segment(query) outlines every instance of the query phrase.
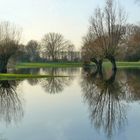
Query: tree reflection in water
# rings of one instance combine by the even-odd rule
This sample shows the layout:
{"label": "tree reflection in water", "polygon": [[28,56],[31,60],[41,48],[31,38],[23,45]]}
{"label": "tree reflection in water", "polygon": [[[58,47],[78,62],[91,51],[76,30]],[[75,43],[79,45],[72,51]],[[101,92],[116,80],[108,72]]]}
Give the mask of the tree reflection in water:
{"label": "tree reflection in water", "polygon": [[[50,76],[51,74],[51,77],[47,79],[43,79],[41,82],[42,87],[46,90],[45,91],[51,94],[59,93],[63,91],[65,87],[70,85],[71,82],[74,78],[74,76],[70,75],[73,73],[71,72],[70,74],[70,69],[65,70],[58,68],[60,69],[56,68],[49,68],[51,69],[46,69],[48,70],[47,72]],[[69,77],[54,77],[59,75],[61,76],[65,75]]]}
{"label": "tree reflection in water", "polygon": [[138,100],[139,102],[140,98],[140,70],[138,69],[129,69],[125,70],[125,71],[127,79],[127,84],[129,88],[129,90],[131,94],[131,96],[129,100],[132,101],[137,101]]}
{"label": "tree reflection in water", "polygon": [[81,83],[82,90],[84,94],[84,100],[88,103],[90,112],[90,117],[91,121],[98,130],[104,130],[108,137],[109,138],[111,138],[115,132],[121,128],[123,127],[126,122],[126,111],[127,107],[125,103],[121,100],[125,99],[125,94],[124,89],[119,81],[115,80],[116,75],[116,71],[112,72],[112,74],[110,78],[106,80],[105,78],[104,80],[103,74],[100,74],[96,72],[95,73],[88,71],[88,72],[85,76],[84,74],[83,80]]}
{"label": "tree reflection in water", "polygon": [[4,80],[6,81],[0,81],[0,120],[6,122],[7,125],[13,122],[18,123],[16,122],[20,121],[23,116],[24,112],[23,111],[22,101],[18,94],[16,92],[16,88],[18,84],[18,82],[16,81],[10,81]]}
{"label": "tree reflection in water", "polygon": [[[33,85],[38,84],[40,84],[46,92],[50,93],[51,94],[61,93],[64,89],[65,87],[69,86],[74,79],[74,74],[79,70],[76,68],[67,68],[69,69],[63,68],[49,68],[45,69],[46,68],[42,69],[42,73],[45,74],[47,74],[51,76],[52,77],[40,79],[30,79],[28,80],[29,84]],[[54,77],[56,76],[69,76],[67,77]]]}
{"label": "tree reflection in water", "polygon": [[[22,69],[19,69],[13,72],[14,73],[22,74],[20,73],[25,74],[39,75],[40,73],[40,68],[26,68]],[[29,78],[28,81],[29,84],[33,86],[33,85],[37,85],[39,83],[39,79]]]}

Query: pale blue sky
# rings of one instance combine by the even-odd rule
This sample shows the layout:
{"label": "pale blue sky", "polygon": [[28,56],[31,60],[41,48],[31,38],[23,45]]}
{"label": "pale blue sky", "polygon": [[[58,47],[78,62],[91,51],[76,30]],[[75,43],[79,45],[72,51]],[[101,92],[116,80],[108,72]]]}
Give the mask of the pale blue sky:
{"label": "pale blue sky", "polygon": [[[81,41],[82,36],[86,33],[89,23],[89,17],[93,14],[94,10],[97,6],[103,6],[105,0],[0,0],[0,20],[7,20],[21,26],[23,30],[22,39],[25,43],[31,39],[35,39],[39,41],[43,36],[45,34],[49,32],[57,32],[62,33],[65,37],[65,38],[70,40],[77,46],[75,47],[80,47]],[[129,23],[135,23],[140,21],[140,6],[138,6],[134,1],[136,0],[120,0],[123,7],[124,7],[128,14],[128,19]]]}

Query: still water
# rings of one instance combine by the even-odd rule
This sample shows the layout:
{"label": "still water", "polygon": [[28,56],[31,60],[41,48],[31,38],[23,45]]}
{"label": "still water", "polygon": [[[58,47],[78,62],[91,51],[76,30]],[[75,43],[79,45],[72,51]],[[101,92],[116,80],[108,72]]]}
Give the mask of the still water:
{"label": "still water", "polygon": [[[111,140],[127,140],[138,139],[140,136],[139,128],[140,130],[140,70],[119,70],[115,74],[110,71],[102,76],[96,74],[90,70],[84,70],[79,68],[55,69],[49,68],[51,69],[24,69],[17,71],[17,73],[48,74],[52,75],[52,77],[48,79],[45,78],[41,79],[30,79],[15,81],[0,81],[0,140]],[[62,77],[56,78],[55,75],[66,75],[70,77]]]}

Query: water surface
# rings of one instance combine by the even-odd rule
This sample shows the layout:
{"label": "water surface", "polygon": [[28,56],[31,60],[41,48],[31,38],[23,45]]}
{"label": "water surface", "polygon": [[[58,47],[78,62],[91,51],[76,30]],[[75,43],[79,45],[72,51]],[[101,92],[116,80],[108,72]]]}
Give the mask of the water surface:
{"label": "water surface", "polygon": [[[47,140],[96,140],[127,140],[138,139],[140,135],[139,131],[140,127],[140,120],[139,122],[140,114],[140,69],[132,70],[119,70],[114,74],[110,71],[103,76],[97,75],[90,70],[85,70],[78,68],[55,68],[43,69],[24,69],[17,71],[17,73],[48,74],[52,75],[52,78],[34,79],[27,79],[19,81],[0,81],[0,136],[2,140]],[[62,77],[56,78],[55,75],[67,75],[70,77]]]}

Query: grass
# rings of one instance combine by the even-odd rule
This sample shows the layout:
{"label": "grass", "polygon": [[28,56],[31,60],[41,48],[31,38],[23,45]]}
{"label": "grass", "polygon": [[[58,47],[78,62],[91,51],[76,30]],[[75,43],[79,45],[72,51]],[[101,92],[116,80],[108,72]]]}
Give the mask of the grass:
{"label": "grass", "polygon": [[66,62],[68,63],[62,62],[53,62],[51,63],[20,63],[16,65],[16,68],[41,68],[39,67],[46,68],[44,67],[49,68],[61,68],[76,67],[82,67],[82,63],[78,62]]}
{"label": "grass", "polygon": [[140,62],[117,62],[117,67],[120,68],[140,68]]}
{"label": "grass", "polygon": [[[135,68],[140,68],[140,62],[116,62],[118,70],[119,69],[129,69],[132,68],[130,69]],[[104,62],[103,65],[105,67],[111,67],[112,66],[110,62]]]}
{"label": "grass", "polygon": [[[82,62],[66,62],[68,63],[62,62],[52,62],[50,63],[20,63],[16,65],[16,68],[42,68],[40,67],[45,68],[62,68],[77,67],[81,67],[83,66]],[[117,68],[121,69],[128,68],[140,68],[140,62],[117,62]],[[110,62],[105,62],[104,61],[103,66],[108,68],[112,66]]]}
{"label": "grass", "polygon": [[[78,67],[82,67],[83,65],[83,64],[79,62],[79,63],[77,62],[73,63],[75,62],[63,63],[64,62],[60,63],[53,62],[51,63],[21,63],[16,65],[16,68],[38,68],[42,67],[49,68],[61,68]],[[2,74],[1,72],[0,76],[0,80],[18,80],[22,79],[35,78],[50,78],[53,76],[49,75],[43,75],[27,74]],[[139,70],[140,66],[140,62],[117,62],[117,68],[122,69],[131,69],[138,68]],[[112,66],[110,62],[104,62],[103,65],[106,68],[110,68]],[[54,76],[57,77],[69,77],[67,76]]]}
{"label": "grass", "polygon": [[44,75],[39,75],[25,74],[10,74],[6,73],[8,74],[0,74],[0,80],[19,80],[23,79],[36,78],[45,78],[58,77],[69,77],[67,76],[58,76]]}

